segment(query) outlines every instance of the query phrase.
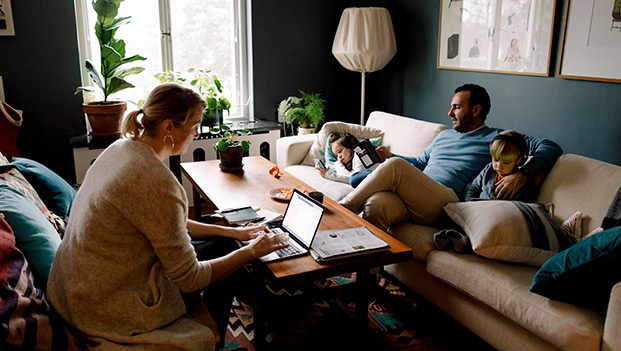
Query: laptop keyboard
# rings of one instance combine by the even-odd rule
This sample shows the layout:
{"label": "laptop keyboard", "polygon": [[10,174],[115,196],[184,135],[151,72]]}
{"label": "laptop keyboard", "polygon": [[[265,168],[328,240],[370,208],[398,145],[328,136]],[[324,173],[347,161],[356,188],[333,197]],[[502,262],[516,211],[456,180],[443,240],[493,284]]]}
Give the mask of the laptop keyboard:
{"label": "laptop keyboard", "polygon": [[[278,255],[280,257],[285,257],[290,256],[296,254],[302,253],[302,251],[296,246],[294,246],[292,241],[288,240],[281,243],[281,245],[283,245],[288,243],[291,245],[287,247],[273,252]],[[270,231],[277,234],[284,233],[280,228],[274,228]]]}

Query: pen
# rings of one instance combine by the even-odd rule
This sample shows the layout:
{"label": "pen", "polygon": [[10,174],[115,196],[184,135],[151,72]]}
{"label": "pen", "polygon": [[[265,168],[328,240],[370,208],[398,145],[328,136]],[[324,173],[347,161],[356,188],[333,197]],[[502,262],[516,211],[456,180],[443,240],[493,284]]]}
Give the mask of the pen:
{"label": "pen", "polygon": [[249,221],[244,224],[243,226],[247,226],[252,223],[257,223],[265,219],[264,215],[263,217],[259,217]]}

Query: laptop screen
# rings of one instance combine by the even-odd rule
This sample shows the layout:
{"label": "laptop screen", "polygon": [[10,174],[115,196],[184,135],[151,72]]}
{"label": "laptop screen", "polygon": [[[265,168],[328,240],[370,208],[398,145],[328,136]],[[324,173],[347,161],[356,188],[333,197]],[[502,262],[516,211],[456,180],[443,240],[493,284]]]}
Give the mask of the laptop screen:
{"label": "laptop screen", "polygon": [[308,247],[310,247],[311,242],[318,227],[324,210],[323,206],[318,204],[307,198],[297,191],[294,191],[291,198],[285,214],[283,218],[282,226],[288,231],[293,234],[299,239]]}

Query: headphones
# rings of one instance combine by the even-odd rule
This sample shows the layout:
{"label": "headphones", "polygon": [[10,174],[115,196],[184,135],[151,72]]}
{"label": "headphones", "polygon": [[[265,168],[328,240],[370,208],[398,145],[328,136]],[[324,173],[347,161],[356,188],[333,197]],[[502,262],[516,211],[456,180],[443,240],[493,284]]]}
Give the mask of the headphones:
{"label": "headphones", "polygon": [[516,162],[517,166],[520,167],[526,162],[529,151],[528,146],[526,142],[523,138],[519,138],[513,135],[501,134],[497,134],[490,143],[490,146],[494,141],[499,140],[505,141],[517,147],[518,151],[520,154]]}

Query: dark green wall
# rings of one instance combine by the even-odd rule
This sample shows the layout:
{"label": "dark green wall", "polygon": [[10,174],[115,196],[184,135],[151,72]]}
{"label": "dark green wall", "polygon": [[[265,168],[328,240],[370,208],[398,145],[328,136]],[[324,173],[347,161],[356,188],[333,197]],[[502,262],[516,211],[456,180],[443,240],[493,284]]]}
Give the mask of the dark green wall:
{"label": "dark green wall", "polygon": [[16,35],[12,37],[0,37],[0,75],[3,79],[6,101],[14,108],[23,110],[23,123],[18,140],[18,147],[24,157],[32,158],[46,165],[71,183],[75,181],[72,151],[69,145],[68,136],[86,131],[81,106],[81,97],[74,94],[76,87],[80,85],[80,75],[73,1],[16,1],[11,2]]}
{"label": "dark green wall", "polygon": [[[621,84],[568,80],[552,77],[538,77],[446,70],[437,70],[436,63],[439,4],[435,1],[395,0],[391,1],[311,0],[306,1],[254,0],[253,4],[255,112],[258,118],[276,120],[275,107],[285,97],[296,94],[298,89],[321,93],[328,102],[326,112],[328,121],[358,122],[359,118],[360,74],[344,69],[331,54],[332,41],[343,9],[350,6],[380,6],[388,8],[393,19],[398,45],[397,55],[383,70],[370,74],[367,79],[367,111],[381,110],[450,125],[447,114],[453,89],[462,83],[473,82],[485,86],[491,94],[493,107],[487,124],[498,127],[515,129],[536,137],[547,137],[556,141],[568,152],[584,155],[621,165],[621,98]],[[24,111],[24,122],[18,144],[23,155],[46,164],[70,182],[74,182],[73,159],[68,137],[85,131],[80,97],[72,94],[80,83],[78,53],[73,0],[57,2],[12,1],[16,37],[0,37],[0,74],[3,78],[7,103]],[[559,46],[563,1],[559,0],[551,72],[555,72]]]}

